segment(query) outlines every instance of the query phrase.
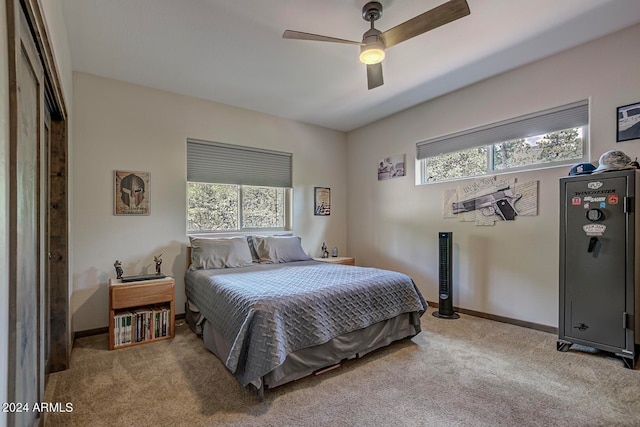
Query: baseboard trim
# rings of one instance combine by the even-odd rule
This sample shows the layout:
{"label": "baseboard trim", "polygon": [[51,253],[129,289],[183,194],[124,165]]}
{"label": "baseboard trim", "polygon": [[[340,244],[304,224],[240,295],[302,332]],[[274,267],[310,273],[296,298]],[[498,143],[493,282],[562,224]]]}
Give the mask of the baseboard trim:
{"label": "baseboard trim", "polygon": [[[532,329],[555,334],[558,335],[558,328],[526,321],[490,314],[458,307],[454,307],[454,311],[464,314],[487,319],[504,323],[511,324]],[[436,302],[427,301],[430,307],[437,307],[440,305]]]}
{"label": "baseboard trim", "polygon": [[[490,314],[458,307],[453,307],[456,312],[486,319],[514,325],[524,327],[549,333],[558,334],[558,328],[550,326],[520,320],[497,315]],[[108,327],[99,328],[81,331],[76,331],[74,334],[74,339],[106,333],[108,333]],[[185,319],[185,314],[183,313],[175,315],[175,321]],[[427,301],[430,307],[436,307],[440,306],[437,302]]]}
{"label": "baseboard trim", "polygon": [[108,327],[100,327],[102,328],[98,328],[74,332],[74,339],[81,338],[96,335],[107,333],[108,333],[109,329]]}
{"label": "baseboard trim", "polygon": [[[74,332],[74,339],[79,338],[102,334],[110,332],[108,327],[102,327],[98,328]],[[175,320],[181,320],[185,318],[185,313],[175,314]]]}

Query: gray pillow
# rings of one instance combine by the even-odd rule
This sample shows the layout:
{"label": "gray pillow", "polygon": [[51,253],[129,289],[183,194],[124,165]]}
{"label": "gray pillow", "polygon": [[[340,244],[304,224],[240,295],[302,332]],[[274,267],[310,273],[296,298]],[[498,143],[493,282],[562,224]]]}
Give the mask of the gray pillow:
{"label": "gray pillow", "polygon": [[254,238],[256,237],[283,236],[293,236],[293,234],[291,233],[285,233],[281,234],[276,234],[267,236],[265,235],[262,236],[258,235],[248,235],[246,236],[252,256],[254,262],[259,262],[260,260],[257,251],[256,251]]}
{"label": "gray pillow", "polygon": [[264,237],[258,236],[253,236],[254,246],[258,255],[260,263],[282,263],[307,260],[311,259],[304,251],[301,246],[301,238],[297,236],[268,236]]}
{"label": "gray pillow", "polygon": [[218,238],[199,238],[190,236],[191,248],[191,258],[192,266],[197,269],[207,269],[224,268],[241,267],[251,265],[253,261],[246,238],[244,237]]}

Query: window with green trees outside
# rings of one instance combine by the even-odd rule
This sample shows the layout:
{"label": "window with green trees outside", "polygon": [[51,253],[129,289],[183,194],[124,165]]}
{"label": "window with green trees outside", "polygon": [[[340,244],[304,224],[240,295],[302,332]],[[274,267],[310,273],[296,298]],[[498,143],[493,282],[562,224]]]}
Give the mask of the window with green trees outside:
{"label": "window with green trees outside", "polygon": [[521,138],[455,151],[421,159],[422,173],[421,183],[437,182],[497,173],[541,168],[558,165],[572,164],[582,161],[586,156],[586,126],[580,126],[539,135]]}

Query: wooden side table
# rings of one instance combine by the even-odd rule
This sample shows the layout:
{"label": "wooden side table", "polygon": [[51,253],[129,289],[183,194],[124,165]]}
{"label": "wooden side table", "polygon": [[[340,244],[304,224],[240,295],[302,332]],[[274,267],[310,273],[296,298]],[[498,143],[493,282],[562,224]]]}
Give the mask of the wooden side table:
{"label": "wooden side table", "polygon": [[173,277],[166,277],[156,279],[124,283],[117,280],[110,280],[109,291],[109,346],[110,350],[167,339],[174,338],[175,298],[175,283]]}
{"label": "wooden side table", "polygon": [[355,266],[355,258],[351,257],[332,257],[324,258],[319,257],[315,258],[312,258],[316,261],[346,265],[350,265]]}

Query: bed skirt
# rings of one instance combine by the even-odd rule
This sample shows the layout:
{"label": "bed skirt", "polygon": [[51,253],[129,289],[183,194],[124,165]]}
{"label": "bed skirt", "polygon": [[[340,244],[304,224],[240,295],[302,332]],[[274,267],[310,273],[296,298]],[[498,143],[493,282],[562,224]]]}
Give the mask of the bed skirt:
{"label": "bed skirt", "polygon": [[[251,383],[258,389],[265,388],[273,388],[304,377],[322,369],[336,364],[344,360],[360,357],[370,352],[390,344],[395,341],[415,336],[421,331],[420,322],[420,314],[416,312],[399,314],[399,316],[371,325],[365,328],[338,336],[323,344],[297,350],[289,354],[284,363],[265,375],[259,381]],[[188,302],[186,306],[186,320],[192,331],[203,338],[205,348],[213,353],[223,362],[230,351],[231,343],[227,343],[214,326],[203,317],[195,305]]]}

